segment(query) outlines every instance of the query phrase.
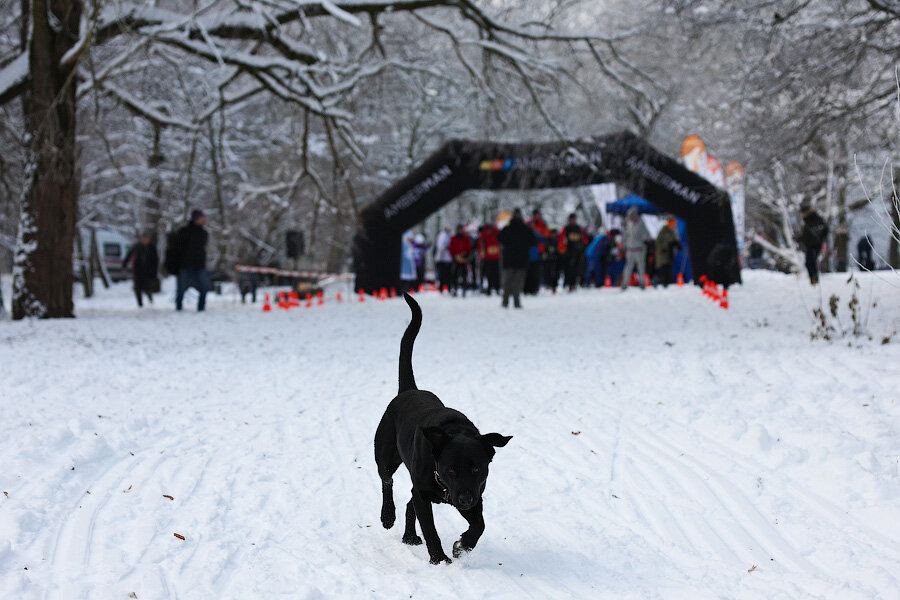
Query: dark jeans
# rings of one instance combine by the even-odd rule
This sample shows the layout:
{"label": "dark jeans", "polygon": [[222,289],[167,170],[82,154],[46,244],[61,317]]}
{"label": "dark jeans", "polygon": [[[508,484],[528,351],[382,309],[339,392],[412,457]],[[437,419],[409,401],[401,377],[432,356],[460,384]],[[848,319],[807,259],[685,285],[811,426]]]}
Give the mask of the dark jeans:
{"label": "dark jeans", "polygon": [[184,295],[188,288],[193,287],[199,292],[199,298],[197,307],[198,311],[203,311],[205,308],[206,295],[210,286],[209,275],[207,269],[188,269],[182,268],[179,273],[177,280],[176,303],[176,310],[182,310]]}
{"label": "dark jeans", "polygon": [[142,278],[134,277],[134,291],[139,308],[143,306],[142,297],[145,293],[151,305],[153,303],[151,283],[152,278]]}
{"label": "dark jeans", "polygon": [[451,267],[452,263],[448,262],[435,262],[436,268],[439,291],[443,291],[444,286],[450,287],[451,281]]}
{"label": "dark jeans", "polygon": [[452,281],[450,287],[454,294],[455,295],[457,289],[461,289],[464,297],[469,284],[469,277],[468,273],[469,266],[469,262],[454,262],[452,265]]}
{"label": "dark jeans", "polygon": [[482,275],[487,281],[487,293],[489,294],[493,291],[499,291],[500,287],[500,273],[499,260],[484,260],[482,263]]}
{"label": "dark jeans", "polygon": [[657,282],[665,287],[672,283],[672,273],[673,269],[671,264],[667,264],[659,266],[656,271]]}
{"label": "dark jeans", "polygon": [[565,264],[564,279],[564,286],[572,290],[577,286],[577,281],[579,273],[579,263],[580,255],[572,254],[567,257]]}
{"label": "dark jeans", "polygon": [[502,307],[508,307],[509,296],[513,297],[515,307],[521,307],[520,299],[524,286],[527,272],[526,269],[503,269],[502,274],[503,297],[502,302]]}
{"label": "dark jeans", "polygon": [[818,281],[818,264],[817,264],[820,248],[810,248],[805,251],[805,263],[811,282],[815,285]]}

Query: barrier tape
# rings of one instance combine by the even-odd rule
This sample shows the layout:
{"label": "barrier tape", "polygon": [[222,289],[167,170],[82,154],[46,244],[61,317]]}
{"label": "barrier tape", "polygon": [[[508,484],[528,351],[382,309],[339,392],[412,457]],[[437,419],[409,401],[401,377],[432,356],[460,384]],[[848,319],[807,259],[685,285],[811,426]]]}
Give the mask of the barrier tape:
{"label": "barrier tape", "polygon": [[346,280],[352,279],[354,275],[350,273],[341,274],[315,271],[298,271],[275,269],[277,268],[236,265],[233,269],[238,272],[245,272],[265,274],[289,277],[295,277],[319,279]]}

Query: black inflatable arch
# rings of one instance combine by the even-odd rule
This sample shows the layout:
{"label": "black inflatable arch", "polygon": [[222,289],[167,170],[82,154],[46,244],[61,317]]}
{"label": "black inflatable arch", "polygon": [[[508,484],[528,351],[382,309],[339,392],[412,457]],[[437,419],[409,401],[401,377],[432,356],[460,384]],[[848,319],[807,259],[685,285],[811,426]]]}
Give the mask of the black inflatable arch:
{"label": "black inflatable arch", "polygon": [[[724,285],[740,282],[740,273],[736,266],[737,248],[729,195],[675,160],[661,153],[629,131],[572,142],[529,143],[506,144],[450,140],[410,173],[385,191],[361,212],[361,226],[354,239],[353,252],[356,289],[368,292],[399,285],[402,234],[468,189],[515,190],[573,187],[611,182],[618,183],[686,222],[694,277],[705,275]],[[708,260],[715,247],[717,259]]]}

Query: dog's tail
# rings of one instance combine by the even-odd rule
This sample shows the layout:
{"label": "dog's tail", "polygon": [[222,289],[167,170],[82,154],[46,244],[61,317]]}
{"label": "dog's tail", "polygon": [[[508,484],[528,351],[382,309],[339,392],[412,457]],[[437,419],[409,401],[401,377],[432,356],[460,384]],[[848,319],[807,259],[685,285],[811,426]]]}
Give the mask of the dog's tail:
{"label": "dog's tail", "polygon": [[409,294],[404,292],[404,298],[410,308],[412,315],[411,321],[404,333],[401,343],[399,362],[399,389],[398,394],[410,390],[417,390],[412,367],[412,354],[415,339],[419,331],[422,321],[422,313],[418,304]]}

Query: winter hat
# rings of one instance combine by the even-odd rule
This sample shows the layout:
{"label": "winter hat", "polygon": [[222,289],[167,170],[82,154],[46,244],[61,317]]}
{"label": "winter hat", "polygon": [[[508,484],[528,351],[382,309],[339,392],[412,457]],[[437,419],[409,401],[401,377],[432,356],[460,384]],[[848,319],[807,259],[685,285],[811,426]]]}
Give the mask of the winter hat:
{"label": "winter hat", "polygon": [[198,209],[193,209],[190,214],[190,222],[195,222],[200,218],[205,216],[202,210]]}
{"label": "winter hat", "polygon": [[677,223],[675,218],[671,218],[667,220],[667,225],[670,227],[672,227],[676,225],[676,223]]}

